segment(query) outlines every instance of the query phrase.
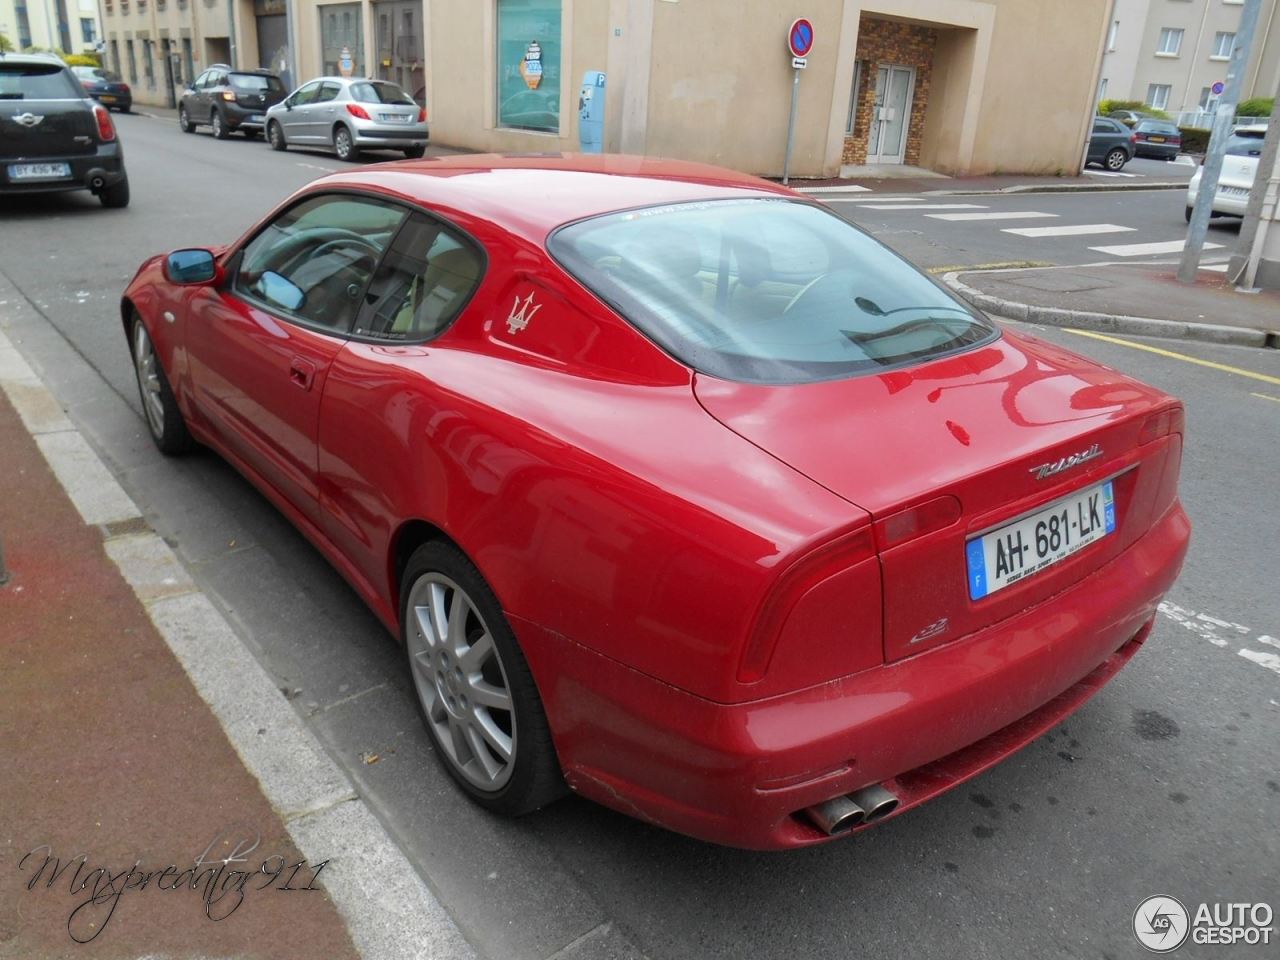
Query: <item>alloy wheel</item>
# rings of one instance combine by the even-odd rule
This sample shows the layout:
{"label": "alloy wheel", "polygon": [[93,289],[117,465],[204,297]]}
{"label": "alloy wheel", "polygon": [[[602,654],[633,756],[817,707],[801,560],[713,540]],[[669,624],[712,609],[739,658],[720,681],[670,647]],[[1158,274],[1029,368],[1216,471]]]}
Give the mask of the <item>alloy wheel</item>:
{"label": "alloy wheel", "polygon": [[151,431],[158,438],[163,437],[165,430],[165,413],[158,365],[152,344],[144,324],[140,320],[134,323],[133,341],[135,369],[143,408]]}
{"label": "alloy wheel", "polygon": [[455,771],[478,790],[498,791],[510,780],[515,764],[518,741],[513,698],[502,659],[489,628],[470,596],[458,583],[441,573],[428,571],[415,581],[408,597],[407,642],[415,687],[437,745]]}

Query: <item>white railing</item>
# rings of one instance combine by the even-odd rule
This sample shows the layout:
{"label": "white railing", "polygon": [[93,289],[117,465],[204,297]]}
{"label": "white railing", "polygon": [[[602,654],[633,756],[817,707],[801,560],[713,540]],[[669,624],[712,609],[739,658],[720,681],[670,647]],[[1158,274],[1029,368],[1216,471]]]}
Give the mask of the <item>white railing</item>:
{"label": "white railing", "polygon": [[[1183,111],[1171,114],[1173,120],[1178,126],[1208,129],[1212,127],[1214,116],[1213,112],[1194,110],[1196,111]],[[1234,120],[1233,126],[1252,126],[1265,128],[1269,124],[1270,118],[1237,116]]]}

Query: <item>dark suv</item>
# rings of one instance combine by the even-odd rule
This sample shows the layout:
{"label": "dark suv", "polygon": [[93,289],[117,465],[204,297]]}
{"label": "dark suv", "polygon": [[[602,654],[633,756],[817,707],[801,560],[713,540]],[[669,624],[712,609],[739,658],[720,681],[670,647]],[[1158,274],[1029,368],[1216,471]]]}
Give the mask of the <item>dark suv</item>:
{"label": "dark suv", "polygon": [[89,189],[108,207],[126,207],[129,202],[129,187],[121,145],[107,109],[89,98],[81,84],[61,60],[47,55],[0,54],[0,195]]}
{"label": "dark suv", "polygon": [[203,72],[185,91],[179,104],[179,123],[183,132],[192,133],[201,123],[210,125],[215,138],[224,139],[237,129],[250,138],[256,137],[263,129],[267,108],[283,100],[287,92],[278,76],[263,70],[246,71],[234,70],[226,64],[215,64]]}

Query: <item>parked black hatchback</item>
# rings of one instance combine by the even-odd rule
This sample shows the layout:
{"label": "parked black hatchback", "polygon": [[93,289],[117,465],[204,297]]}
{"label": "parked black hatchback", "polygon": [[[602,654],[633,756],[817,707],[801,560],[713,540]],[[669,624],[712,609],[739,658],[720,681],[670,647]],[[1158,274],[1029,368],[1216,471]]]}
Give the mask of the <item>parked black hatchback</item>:
{"label": "parked black hatchback", "polygon": [[287,92],[278,76],[262,70],[247,71],[235,70],[224,64],[215,64],[200,75],[185,91],[179,105],[179,123],[183,132],[192,133],[198,125],[209,124],[215,138],[224,139],[237,130],[252,138],[262,132],[267,108],[283,100]]}
{"label": "parked black hatchback", "polygon": [[81,84],[62,61],[51,56],[0,54],[0,195],[89,189],[108,207],[126,207],[129,202],[129,187],[121,145],[108,110],[88,97]]}

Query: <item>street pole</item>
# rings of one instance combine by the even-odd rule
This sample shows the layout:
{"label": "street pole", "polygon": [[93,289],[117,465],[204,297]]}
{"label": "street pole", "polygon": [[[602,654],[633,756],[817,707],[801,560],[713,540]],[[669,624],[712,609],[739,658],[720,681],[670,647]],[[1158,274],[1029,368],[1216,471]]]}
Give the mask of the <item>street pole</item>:
{"label": "street pole", "polygon": [[1245,0],[1226,77],[1223,95],[1217,106],[1199,187],[1177,277],[1182,283],[1194,283],[1222,168],[1226,143],[1230,136],[1243,82],[1243,77],[1260,12],[1261,0]]}
{"label": "street pole", "polygon": [[789,165],[793,147],[795,120],[797,109],[799,87],[801,70],[797,67],[793,71],[794,75],[792,91],[785,152],[782,183],[787,186],[789,180]]}
{"label": "street pole", "polygon": [[[1280,174],[1277,168],[1277,153],[1280,149],[1280,117],[1273,108],[1273,115],[1270,121],[1259,161],[1251,194],[1242,224],[1236,250],[1231,261],[1229,274],[1243,289],[1253,292],[1257,267],[1267,230],[1264,224],[1260,229],[1260,223],[1263,213],[1264,199],[1275,190],[1274,178]],[[1280,84],[1275,94],[1275,102],[1280,105]],[[1274,205],[1268,219],[1275,219]]]}
{"label": "street pole", "polygon": [[229,22],[229,42],[230,66],[234,69],[238,67],[237,56],[235,7],[236,0],[227,0],[227,7]]}

